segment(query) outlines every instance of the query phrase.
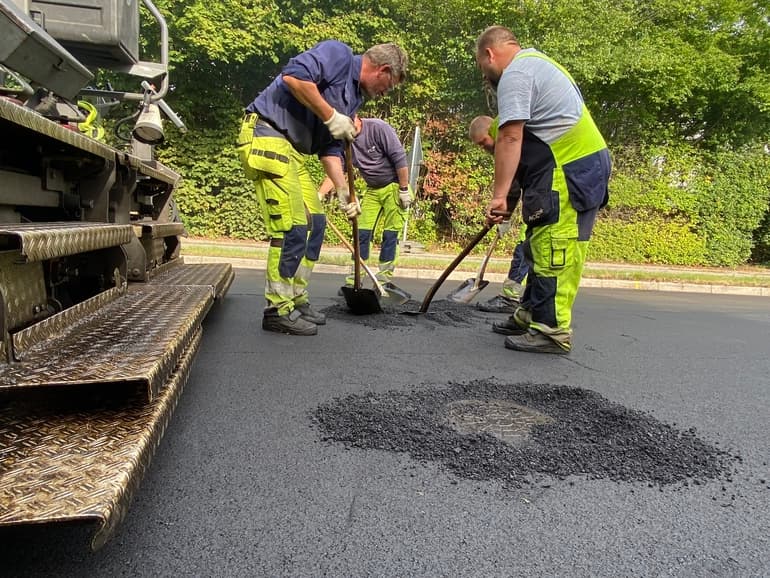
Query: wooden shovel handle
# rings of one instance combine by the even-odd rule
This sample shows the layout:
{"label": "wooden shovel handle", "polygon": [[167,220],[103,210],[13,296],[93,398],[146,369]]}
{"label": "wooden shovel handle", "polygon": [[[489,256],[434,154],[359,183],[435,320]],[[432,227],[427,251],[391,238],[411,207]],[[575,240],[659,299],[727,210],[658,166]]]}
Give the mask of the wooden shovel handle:
{"label": "wooden shovel handle", "polygon": [[[385,291],[382,285],[374,272],[359,257],[359,263],[371,280],[375,288],[376,293],[381,297],[384,295]],[[336,225],[331,220],[327,220],[327,225],[337,236],[343,245],[353,254],[355,253],[354,247],[350,244]]]}
{"label": "wooden shovel handle", "polygon": [[[351,220],[353,240],[354,268],[354,288],[357,290],[361,288],[360,267],[360,249],[357,216],[354,216]],[[356,199],[355,195],[353,165],[352,162],[352,145],[347,141],[345,149],[345,165],[348,181],[350,200],[351,203],[355,203]]]}
{"label": "wooden shovel handle", "polygon": [[449,265],[430,289],[424,298],[418,313],[426,313],[431,302],[435,294],[446,279],[459,264],[485,236],[491,230],[492,226],[486,223],[484,227]]}
{"label": "wooden shovel handle", "polygon": [[488,249],[480,265],[476,278],[474,282],[474,288],[478,288],[482,281],[488,264],[490,260],[491,256],[496,244],[500,237],[499,233],[495,235],[495,236],[490,244]]}

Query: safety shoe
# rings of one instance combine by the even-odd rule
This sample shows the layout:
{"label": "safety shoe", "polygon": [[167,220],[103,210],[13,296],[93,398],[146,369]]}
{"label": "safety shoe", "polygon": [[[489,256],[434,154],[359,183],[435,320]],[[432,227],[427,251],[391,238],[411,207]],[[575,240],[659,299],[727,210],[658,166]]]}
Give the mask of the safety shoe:
{"label": "safety shoe", "polygon": [[303,303],[305,304],[295,306],[295,310],[299,311],[301,315],[301,319],[308,321],[317,325],[324,325],[326,322],[326,316],[323,314],[314,310],[309,303]]}
{"label": "safety shoe", "polygon": [[493,323],[492,328],[494,332],[504,335],[522,335],[528,331],[531,320],[531,313],[519,305],[510,316],[505,321]]}
{"label": "safety shoe", "polygon": [[534,330],[530,330],[520,335],[511,335],[505,338],[505,347],[508,349],[527,352],[533,352],[559,354],[565,355],[570,353],[571,349],[571,344],[567,342],[558,343],[542,333]]}
{"label": "safety shoe", "polygon": [[287,315],[272,315],[268,314],[263,316],[262,325],[262,330],[293,335],[309,336],[317,334],[317,325],[303,319],[300,312],[296,308]]}
{"label": "safety shoe", "polygon": [[496,313],[505,313],[512,314],[520,303],[516,300],[502,295],[498,295],[485,302],[476,304],[477,309],[485,312]]}
{"label": "safety shoe", "polygon": [[510,316],[509,318],[503,321],[495,322],[492,325],[492,331],[499,334],[509,336],[522,335],[527,333],[528,329],[520,327]]}

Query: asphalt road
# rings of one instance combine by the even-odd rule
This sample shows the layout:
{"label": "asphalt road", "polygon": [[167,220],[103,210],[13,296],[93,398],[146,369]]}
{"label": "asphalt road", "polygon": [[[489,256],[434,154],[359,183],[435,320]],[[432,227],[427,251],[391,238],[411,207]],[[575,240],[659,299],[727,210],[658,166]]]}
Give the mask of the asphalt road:
{"label": "asphalt road", "polygon": [[[770,576],[770,449],[767,427],[770,410],[770,302],[767,298],[585,289],[579,294],[574,315],[575,345],[570,358],[507,351],[484,319],[452,327],[416,317],[412,325],[390,329],[333,319],[314,337],[293,337],[264,333],[260,328],[262,272],[240,269],[229,294],[206,319],[201,350],[171,423],[118,534],[98,553],[87,552],[88,527],[29,528],[0,532],[0,574],[11,576],[502,576]],[[320,405],[350,394],[431,389],[480,379],[504,384],[533,383],[581,387],[682,430],[694,428],[699,438],[741,457],[730,477],[698,484],[661,486],[574,476],[567,480],[541,480],[516,489],[460,477],[435,462],[420,463],[405,453],[356,449],[323,440],[309,415]],[[335,304],[339,277],[318,274],[313,281],[314,305],[320,309]],[[404,279],[400,284],[420,298],[431,282]],[[494,295],[494,284],[481,294],[483,300]]]}

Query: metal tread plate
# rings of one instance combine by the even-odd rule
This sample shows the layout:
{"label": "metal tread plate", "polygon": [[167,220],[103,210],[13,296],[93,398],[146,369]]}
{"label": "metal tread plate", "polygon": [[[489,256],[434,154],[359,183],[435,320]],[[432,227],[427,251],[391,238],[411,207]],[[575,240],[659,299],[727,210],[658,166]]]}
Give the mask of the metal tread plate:
{"label": "metal tread plate", "polygon": [[125,283],[120,286],[111,288],[28,327],[14,333],[11,340],[14,357],[17,361],[22,361],[26,351],[39,342],[61,333],[84,316],[92,314],[111,301],[120,297],[125,293]]}
{"label": "metal tread plate", "polygon": [[56,387],[95,384],[105,386],[126,386],[143,391],[145,398],[153,399],[201,324],[213,301],[210,287],[176,286],[171,291],[168,287],[143,285],[113,301],[56,335],[35,344],[25,351],[23,361],[9,364],[0,364],[0,391],[20,391],[26,387]]}
{"label": "metal tread plate", "polygon": [[111,147],[87,136],[50,120],[30,109],[5,99],[0,99],[0,119],[4,119],[38,133],[45,135],[58,141],[88,152],[108,160],[114,160],[118,152]]}
{"label": "metal tread plate", "polygon": [[204,263],[202,264],[182,264],[159,273],[150,279],[149,284],[154,285],[177,286],[207,286],[212,288],[214,298],[218,299],[224,296],[232,283],[235,275],[230,263]]}
{"label": "metal tread plate", "polygon": [[137,170],[142,174],[146,176],[165,183],[176,186],[182,179],[181,175],[157,161],[148,161],[135,156],[128,153],[124,153],[124,163]]}
{"label": "metal tread plate", "polygon": [[185,234],[184,224],[180,222],[163,222],[150,221],[146,222],[136,222],[131,224],[138,230],[137,237],[159,238],[163,238],[171,236],[181,236]]}
{"label": "metal tread plate", "polygon": [[60,396],[57,403],[40,406],[31,404],[28,400],[14,400],[0,408],[0,526],[71,521],[94,521],[101,524],[91,541],[94,550],[106,542],[125,515],[134,492],[139,485],[165,429],[188,377],[191,365],[200,343],[202,329],[198,329],[176,368],[154,401],[148,403],[139,392],[129,398],[76,399]]}
{"label": "metal tread plate", "polygon": [[77,221],[77,222],[20,223],[4,224],[0,226],[0,240],[9,245],[17,244],[21,254],[27,262],[34,262],[122,245],[130,242],[134,232],[131,225]]}

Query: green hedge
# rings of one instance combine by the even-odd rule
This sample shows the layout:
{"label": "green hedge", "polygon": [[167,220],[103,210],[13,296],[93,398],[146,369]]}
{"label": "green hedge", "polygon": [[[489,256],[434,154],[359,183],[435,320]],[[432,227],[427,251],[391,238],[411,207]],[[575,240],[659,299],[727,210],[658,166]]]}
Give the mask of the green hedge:
{"label": "green hedge", "polygon": [[[691,144],[672,146],[613,150],[614,165],[610,203],[599,215],[588,258],[595,260],[686,265],[736,266],[748,262],[767,262],[770,258],[770,218],[767,211],[770,198],[770,155],[761,149],[704,153]],[[212,131],[200,130],[177,139],[159,151],[159,159],[185,176],[176,196],[187,231],[196,236],[264,239],[265,232],[253,185],[245,179],[233,146],[239,120],[233,115],[226,130]],[[425,129],[427,175],[410,215],[408,238],[430,247],[454,249],[465,245],[481,226],[484,209],[489,198],[493,166],[491,158],[466,142],[459,124],[428,125]],[[319,184],[324,173],[318,160],[310,157],[308,166],[313,177]],[[498,245],[497,254],[510,254],[517,237],[509,235]],[[334,208],[327,213],[346,232],[350,230],[346,219]],[[335,235],[327,230],[327,242],[337,244]]]}

